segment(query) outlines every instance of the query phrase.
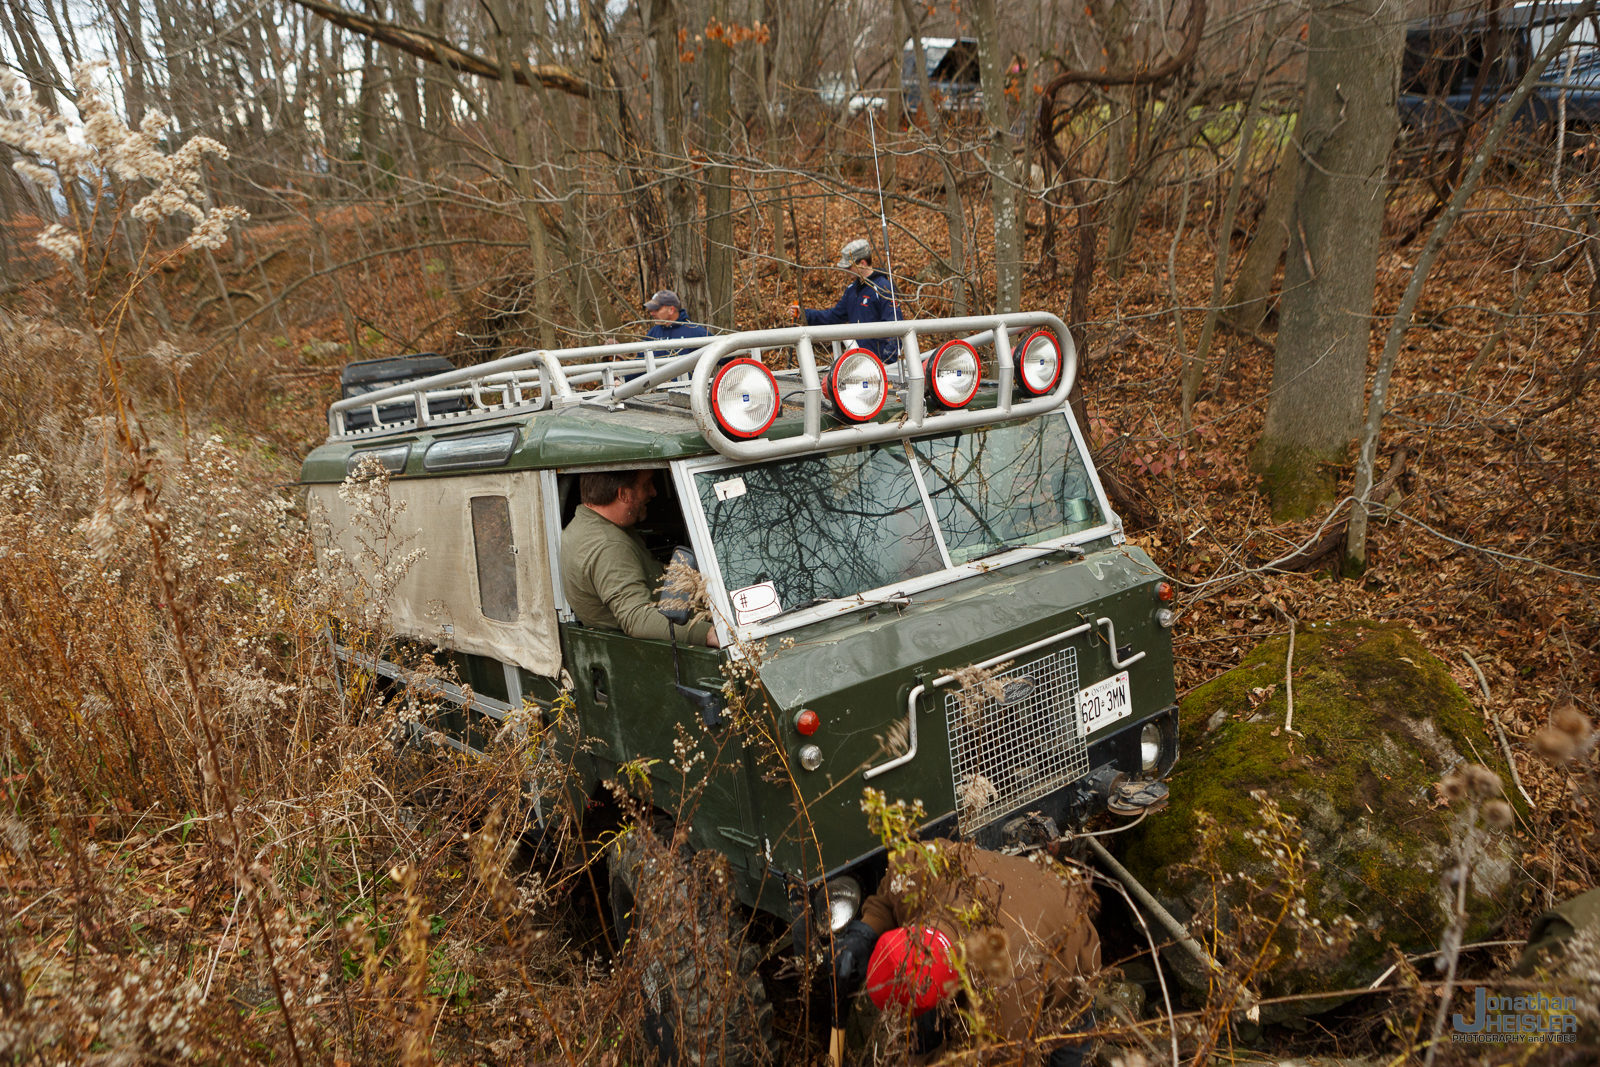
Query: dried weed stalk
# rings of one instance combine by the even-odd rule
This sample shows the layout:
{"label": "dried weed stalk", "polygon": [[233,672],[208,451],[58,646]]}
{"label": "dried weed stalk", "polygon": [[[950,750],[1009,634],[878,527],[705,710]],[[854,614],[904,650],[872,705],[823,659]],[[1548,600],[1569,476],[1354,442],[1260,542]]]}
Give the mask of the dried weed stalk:
{"label": "dried weed stalk", "polygon": [[709,597],[705,576],[696,569],[677,559],[673,559],[664,570],[660,586],[662,597],[676,600],[691,612],[690,620],[691,624],[711,617],[712,605]]}
{"label": "dried weed stalk", "polygon": [[1456,811],[1451,827],[1451,860],[1441,873],[1441,890],[1450,922],[1442,937],[1439,955],[1435,959],[1436,969],[1444,974],[1423,1067],[1432,1067],[1440,1049],[1451,1008],[1464,935],[1470,917],[1466,903],[1475,867],[1481,860],[1490,833],[1503,833],[1512,826],[1514,811],[1502,798],[1503,784],[1498,773],[1475,763],[1452,770],[1436,786],[1439,796]]}
{"label": "dried weed stalk", "polygon": [[1260,825],[1241,832],[1255,856],[1244,863],[1229,858],[1229,831],[1205,812],[1196,812],[1200,827],[1200,843],[1195,860],[1189,866],[1212,886],[1211,906],[1196,916],[1195,922],[1209,928],[1208,949],[1221,968],[1206,975],[1210,987],[1202,1017],[1190,1027],[1196,1062],[1202,1062],[1225,1040],[1234,1022],[1258,1022],[1267,984],[1280,969],[1304,970],[1339,956],[1356,932],[1356,924],[1343,914],[1328,924],[1310,914],[1308,898],[1317,865],[1303,839],[1298,820],[1287,813],[1263,790],[1250,793],[1260,812]]}

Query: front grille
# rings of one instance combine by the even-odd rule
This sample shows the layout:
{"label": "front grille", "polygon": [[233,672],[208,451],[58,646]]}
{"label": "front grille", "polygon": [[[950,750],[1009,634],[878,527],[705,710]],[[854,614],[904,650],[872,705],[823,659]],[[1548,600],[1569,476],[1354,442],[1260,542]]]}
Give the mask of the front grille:
{"label": "front grille", "polygon": [[[1077,703],[1079,685],[1075,649],[1067,648],[993,676],[993,683],[945,690],[945,704],[960,832],[965,836],[998,817],[1080,778],[1089,771],[1087,746],[1080,732]],[[1004,690],[997,700],[993,690]]]}

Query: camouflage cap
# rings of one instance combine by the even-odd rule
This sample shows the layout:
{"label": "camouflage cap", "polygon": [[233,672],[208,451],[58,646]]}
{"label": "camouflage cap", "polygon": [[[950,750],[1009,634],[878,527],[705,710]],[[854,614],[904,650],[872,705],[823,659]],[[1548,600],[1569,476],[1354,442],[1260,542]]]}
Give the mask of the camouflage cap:
{"label": "camouflage cap", "polygon": [[840,268],[849,268],[857,262],[870,257],[872,253],[871,243],[865,239],[855,239],[845,244],[842,248],[840,254],[840,260],[837,265]]}

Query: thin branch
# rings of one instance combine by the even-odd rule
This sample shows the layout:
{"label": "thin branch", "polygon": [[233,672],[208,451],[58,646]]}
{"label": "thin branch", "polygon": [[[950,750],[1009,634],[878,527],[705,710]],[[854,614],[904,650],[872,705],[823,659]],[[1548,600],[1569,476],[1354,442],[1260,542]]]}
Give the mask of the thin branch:
{"label": "thin branch", "polygon": [[[457,47],[425,29],[404,26],[352,12],[320,0],[294,0],[292,1],[339,27],[391,46],[418,58],[455,70],[498,81],[501,76],[498,64]],[[517,84],[531,87],[534,83],[575,96],[587,98],[590,94],[588,83],[578,74],[569,68],[554,64],[528,65],[513,59],[513,77]]]}

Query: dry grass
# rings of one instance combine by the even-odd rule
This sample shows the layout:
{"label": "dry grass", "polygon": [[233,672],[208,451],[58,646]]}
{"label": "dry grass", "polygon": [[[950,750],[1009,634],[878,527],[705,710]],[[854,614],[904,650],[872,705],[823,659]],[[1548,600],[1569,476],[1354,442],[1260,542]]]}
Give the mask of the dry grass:
{"label": "dry grass", "polygon": [[12,451],[0,466],[0,695],[0,886],[6,951],[0,958],[0,1048],[9,1062],[55,1062],[85,1057],[115,1062],[425,1062],[446,1048],[470,1048],[482,1020],[494,1019],[494,1039],[540,1048],[551,1029],[525,1006],[543,998],[550,1021],[578,1027],[587,1002],[538,994],[539,988],[588,989],[583,969],[548,932],[577,882],[571,869],[529,868],[503,823],[520,822],[522,785],[540,729],[509,732],[490,759],[466,762],[394,745],[397,698],[336,669],[326,636],[340,598],[314,571],[304,517],[290,491],[261,489],[293,477],[251,441],[192,432],[220,414],[192,403],[177,404],[179,374],[124,375],[121,396],[140,449],[131,459],[118,445],[89,339],[46,324],[12,323],[0,336],[0,377],[35,400],[0,423]]}

